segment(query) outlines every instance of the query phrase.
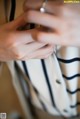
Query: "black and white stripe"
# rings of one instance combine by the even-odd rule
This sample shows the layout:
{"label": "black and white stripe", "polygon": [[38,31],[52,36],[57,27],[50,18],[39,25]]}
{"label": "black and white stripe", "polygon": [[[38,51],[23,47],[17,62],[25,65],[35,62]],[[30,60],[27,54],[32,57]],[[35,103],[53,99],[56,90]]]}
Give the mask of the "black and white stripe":
{"label": "black and white stripe", "polygon": [[[61,115],[60,111],[59,111],[57,106],[56,108],[56,102],[55,104],[56,100],[54,100],[54,96],[52,88],[53,89],[53,87],[51,85],[49,77],[47,72],[47,68],[45,64],[44,60],[41,60],[41,64],[43,71],[43,76],[44,74],[46,84],[48,91],[51,101],[53,108],[55,108],[60,114]],[[80,58],[78,57],[74,57],[69,59],[59,58],[58,56],[57,60],[58,58],[58,62],[64,64],[64,68],[65,67],[67,67],[65,65],[73,65],[74,62],[80,62]],[[79,78],[80,76],[80,72],[76,73],[74,71],[71,75],[70,73],[70,76],[66,74],[65,74],[62,72],[63,79],[64,77],[67,81],[68,82],[72,81],[76,78]],[[10,15],[10,19],[9,19],[11,22],[14,18],[16,4],[15,0],[12,0],[11,4],[12,4],[11,12]],[[22,63],[22,67],[23,67],[25,73],[31,82],[31,76],[29,70],[28,72],[27,62],[23,61]],[[46,105],[39,97],[40,94],[39,93],[35,87],[33,87],[35,92],[36,92],[36,94],[41,105],[45,111],[49,110],[47,109]],[[80,88],[77,89],[72,91],[71,90],[67,88],[67,90],[65,87],[65,89],[69,95],[71,95],[72,96],[80,91]],[[80,105],[80,102],[75,103],[74,105],[70,105],[70,106],[72,109],[75,108]],[[72,116],[74,117],[79,116],[79,114],[75,115],[77,116]],[[33,28],[34,27],[33,23],[31,27]]]}

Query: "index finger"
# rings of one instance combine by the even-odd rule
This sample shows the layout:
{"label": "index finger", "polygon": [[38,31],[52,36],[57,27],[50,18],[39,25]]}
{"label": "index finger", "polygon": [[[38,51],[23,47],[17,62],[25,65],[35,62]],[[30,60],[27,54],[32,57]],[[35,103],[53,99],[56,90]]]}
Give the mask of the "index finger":
{"label": "index finger", "polygon": [[45,13],[43,13],[43,14],[37,11],[30,10],[30,12],[29,10],[26,14],[25,12],[25,21],[29,23],[31,23],[38,24],[51,29],[55,30],[60,33],[61,32],[65,30],[66,26],[65,27],[66,23],[64,22],[67,22],[63,20],[65,19],[62,19],[56,16]]}

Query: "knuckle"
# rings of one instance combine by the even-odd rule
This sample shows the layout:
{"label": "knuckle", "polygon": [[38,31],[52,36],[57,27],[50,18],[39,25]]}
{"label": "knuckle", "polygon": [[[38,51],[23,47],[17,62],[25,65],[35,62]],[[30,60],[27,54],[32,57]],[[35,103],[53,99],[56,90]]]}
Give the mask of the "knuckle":
{"label": "knuckle", "polygon": [[12,49],[12,51],[13,55],[16,60],[21,60],[22,59],[24,54],[16,48]]}
{"label": "knuckle", "polygon": [[38,41],[42,41],[43,37],[42,33],[38,32],[36,36],[36,38]]}
{"label": "knuckle", "polygon": [[21,60],[23,56],[22,57],[22,53],[15,53],[15,57],[17,60]]}

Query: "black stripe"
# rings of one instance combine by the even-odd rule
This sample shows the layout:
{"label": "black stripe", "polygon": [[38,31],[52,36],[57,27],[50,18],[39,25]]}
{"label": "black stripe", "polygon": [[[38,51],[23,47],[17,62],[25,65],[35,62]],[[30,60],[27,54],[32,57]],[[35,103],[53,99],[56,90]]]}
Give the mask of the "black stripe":
{"label": "black stripe", "polygon": [[[33,115],[35,117],[37,116],[33,106],[31,102],[30,97],[28,97],[26,96],[25,90],[23,85],[21,81],[21,78],[19,78],[19,80],[24,96],[27,102],[28,101],[28,104],[29,104],[28,108],[31,113],[31,115]],[[10,13],[9,21],[11,21],[14,20],[14,16],[15,16],[16,1],[15,0],[11,0],[11,12]],[[16,61],[14,61],[14,64],[16,68],[18,68],[17,65]],[[17,75],[19,73],[20,70],[18,70]],[[19,74],[19,76],[21,75]],[[26,85],[26,87],[28,86]],[[28,89],[28,88],[27,88]],[[29,91],[29,90],[28,90]],[[30,93],[30,92],[29,93]]]}
{"label": "black stripe", "polygon": [[[21,88],[23,92],[23,94],[26,100],[28,108],[32,116],[36,115],[36,113],[32,104],[31,100],[31,96],[30,89],[26,82],[26,80],[23,80],[20,75],[22,74],[22,72],[18,65],[17,64],[15,60],[15,64],[14,64],[17,70],[16,69],[17,73],[17,74],[19,78],[18,77],[19,81],[19,82],[21,86]],[[24,82],[25,82],[26,88],[26,90],[23,83]],[[28,94],[24,91],[27,90],[29,95],[26,95]]]}
{"label": "black stripe", "polygon": [[25,73],[30,80],[29,72],[28,74],[27,66],[25,61],[22,61],[22,63]]}
{"label": "black stripe", "polygon": [[69,77],[63,74],[62,74],[64,78],[68,80],[72,80],[73,78],[80,77],[80,74],[76,74],[72,76]]}
{"label": "black stripe", "polygon": [[[25,61],[22,61],[22,62],[24,69],[25,72],[29,79],[30,79],[30,77],[27,69],[27,65],[26,65]],[[36,28],[35,27],[35,25],[34,24],[30,24],[30,29]]]}
{"label": "black stripe", "polygon": [[53,106],[57,111],[63,119],[65,119],[65,117],[64,117],[56,106],[53,96],[51,87],[48,76],[46,69],[45,63],[44,60],[41,60],[42,65],[44,74],[45,75],[45,79],[47,84],[50,96],[52,103]]}
{"label": "black stripe", "polygon": [[71,94],[74,94],[78,92],[79,90],[80,92],[80,88],[78,89],[74,90],[76,91],[71,91],[67,89],[67,92]]}
{"label": "black stripe", "polygon": [[9,21],[12,21],[14,19],[16,6],[16,1],[15,0],[11,0],[11,10],[10,14]]}
{"label": "black stripe", "polygon": [[45,60],[41,60],[42,65],[45,77],[48,88],[51,99],[53,106],[56,107],[56,105],[55,105],[53,96],[51,87],[47,73],[44,61]]}
{"label": "black stripe", "polygon": [[[35,92],[38,98],[38,99],[40,102],[45,112],[46,111],[47,111],[45,104],[40,100],[38,96],[39,94],[36,88],[33,86]],[[26,61],[22,61],[22,64],[25,72],[29,79],[30,79],[29,72],[28,74],[27,66],[25,62]]]}
{"label": "black stripe", "polygon": [[43,110],[47,112],[47,109],[45,105],[42,101],[42,100],[39,99],[41,98],[38,98],[43,108]]}
{"label": "black stripe", "polygon": [[80,58],[78,57],[70,59],[64,60],[66,59],[57,58],[58,60],[59,61],[63,63],[72,63],[76,61],[80,61]]}
{"label": "black stripe", "polygon": [[33,88],[37,96],[37,97],[41,104],[43,108],[43,110],[47,112],[47,109],[45,105],[39,97],[39,93],[37,89],[33,86]]}
{"label": "black stripe", "polygon": [[71,108],[77,108],[75,107],[80,106],[80,102],[78,102],[74,105],[70,105]]}

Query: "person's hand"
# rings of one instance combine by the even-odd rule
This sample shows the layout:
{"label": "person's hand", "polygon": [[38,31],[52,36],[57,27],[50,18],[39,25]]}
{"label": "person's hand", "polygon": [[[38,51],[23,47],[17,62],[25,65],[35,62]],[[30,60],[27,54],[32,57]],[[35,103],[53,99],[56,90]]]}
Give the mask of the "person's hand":
{"label": "person's hand", "polygon": [[25,0],[24,9],[24,11],[28,11],[29,9],[30,13],[29,18],[35,17],[35,23],[42,25],[52,30],[50,31],[52,32],[44,33],[46,32],[42,32],[38,35],[40,36],[38,39],[39,42],[47,43],[52,44],[64,46],[80,46],[80,4],[65,4],[64,5],[63,0],[57,0],[57,3],[52,0],[48,0],[48,2],[46,4],[45,8],[47,13],[40,13],[39,10],[42,5],[43,1],[44,0]]}
{"label": "person's hand", "polygon": [[[11,22],[5,24],[1,26],[0,27],[0,61],[16,60],[27,60],[33,58],[37,58],[41,59],[46,58],[50,55],[51,55],[53,51],[53,47],[52,46],[45,43],[41,43],[33,39],[36,38],[38,35],[38,31],[35,29],[29,30],[25,30],[23,31],[17,30],[19,27],[24,25],[25,23],[29,23],[29,18],[28,20],[29,13],[27,12],[25,13],[15,20]],[[33,19],[30,19],[33,23],[34,19],[35,18],[31,18]],[[26,19],[27,18],[25,21],[25,15],[26,17],[27,15]]]}

